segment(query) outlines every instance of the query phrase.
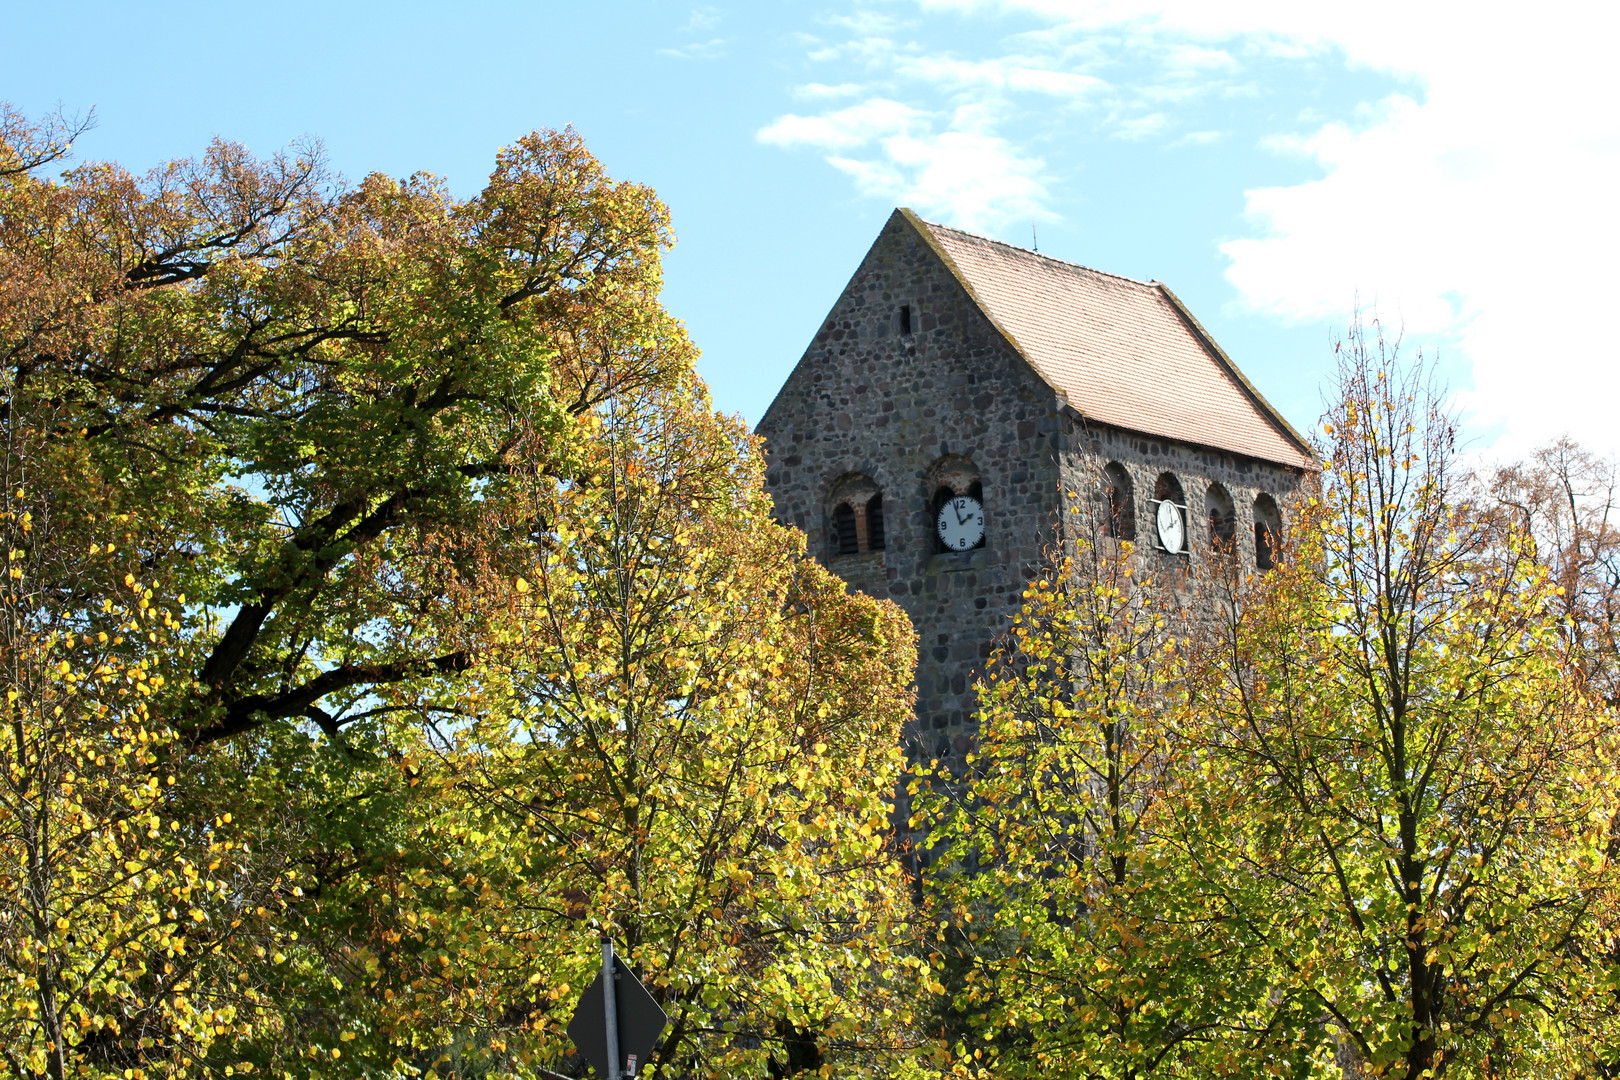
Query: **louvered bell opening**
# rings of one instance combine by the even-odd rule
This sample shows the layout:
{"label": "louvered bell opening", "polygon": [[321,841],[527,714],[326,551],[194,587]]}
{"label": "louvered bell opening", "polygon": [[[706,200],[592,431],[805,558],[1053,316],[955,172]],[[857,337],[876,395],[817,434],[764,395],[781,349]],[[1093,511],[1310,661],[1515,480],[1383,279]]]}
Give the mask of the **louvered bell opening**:
{"label": "louvered bell opening", "polygon": [[834,526],[838,555],[858,554],[858,537],[854,509],[847,504],[840,503],[834,513]]}
{"label": "louvered bell opening", "polygon": [[869,550],[878,551],[885,549],[885,539],[882,509],[882,495],[875,495],[868,502],[866,508],[867,527]]}

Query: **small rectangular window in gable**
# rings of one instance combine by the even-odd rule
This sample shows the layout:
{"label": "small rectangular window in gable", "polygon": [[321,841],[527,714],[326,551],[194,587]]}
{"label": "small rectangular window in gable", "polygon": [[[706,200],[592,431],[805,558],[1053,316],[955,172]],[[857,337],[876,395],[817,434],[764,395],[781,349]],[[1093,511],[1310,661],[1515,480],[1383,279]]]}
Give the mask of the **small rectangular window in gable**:
{"label": "small rectangular window in gable", "polygon": [[904,337],[913,333],[912,320],[912,311],[910,305],[901,305],[899,310],[900,332]]}

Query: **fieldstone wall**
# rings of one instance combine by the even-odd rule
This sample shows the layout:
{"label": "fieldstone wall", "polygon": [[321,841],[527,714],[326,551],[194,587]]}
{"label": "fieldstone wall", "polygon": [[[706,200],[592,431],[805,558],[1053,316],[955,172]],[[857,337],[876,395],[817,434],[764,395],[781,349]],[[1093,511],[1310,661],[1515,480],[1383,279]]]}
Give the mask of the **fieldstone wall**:
{"label": "fieldstone wall", "polygon": [[[1220,484],[1231,497],[1234,511],[1234,555],[1240,568],[1257,570],[1254,522],[1255,501],[1259,495],[1269,495],[1286,518],[1306,479],[1300,470],[1208,448],[1087,422],[1070,411],[1067,436],[1058,454],[1064,493],[1071,499],[1094,499],[1102,471],[1111,463],[1119,463],[1132,483],[1138,555],[1157,576],[1170,577],[1169,571],[1180,569],[1193,579],[1215,552],[1210,526],[1208,496],[1212,485]],[[1157,548],[1153,498],[1157,478],[1168,472],[1180,482],[1187,509],[1188,541],[1186,554],[1172,556]]]}

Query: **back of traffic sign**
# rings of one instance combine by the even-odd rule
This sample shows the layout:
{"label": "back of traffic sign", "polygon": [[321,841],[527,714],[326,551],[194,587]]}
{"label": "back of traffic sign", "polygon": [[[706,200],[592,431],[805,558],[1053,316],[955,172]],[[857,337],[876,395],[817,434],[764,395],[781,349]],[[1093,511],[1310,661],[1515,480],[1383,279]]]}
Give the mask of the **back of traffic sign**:
{"label": "back of traffic sign", "polygon": [[[645,1063],[668,1020],[667,1015],[644,986],[618,956],[613,958],[615,976],[619,1075],[634,1075],[634,1066],[630,1062]],[[606,1013],[602,974],[598,976],[582,995],[567,1029],[567,1034],[601,1077],[611,1077],[606,1031]]]}

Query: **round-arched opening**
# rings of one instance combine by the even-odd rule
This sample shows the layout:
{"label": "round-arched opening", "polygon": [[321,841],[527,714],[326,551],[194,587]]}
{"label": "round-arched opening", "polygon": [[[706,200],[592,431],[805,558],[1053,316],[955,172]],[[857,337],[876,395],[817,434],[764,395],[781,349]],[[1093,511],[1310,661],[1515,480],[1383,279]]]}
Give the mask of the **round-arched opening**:
{"label": "round-arched opening", "polygon": [[861,473],[850,473],[841,477],[831,485],[828,495],[829,546],[832,553],[839,556],[861,554],[884,550],[885,540],[881,491],[873,480]]}
{"label": "round-arched opening", "polygon": [[1256,568],[1263,571],[1273,568],[1280,557],[1281,519],[1277,504],[1271,495],[1261,492],[1254,501],[1254,531]]}
{"label": "round-arched opening", "polygon": [[1180,483],[1173,474],[1166,472],[1160,474],[1155,482],[1152,515],[1156,543],[1159,549],[1171,554],[1186,554],[1188,550],[1188,526],[1185,497]]}
{"label": "round-arched opening", "polygon": [[1206,493],[1205,502],[1210,545],[1213,551],[1229,556],[1236,548],[1236,519],[1234,502],[1229,492],[1221,484],[1211,484]]}
{"label": "round-arched opening", "polygon": [[1124,467],[1117,462],[1109,462],[1103,470],[1102,479],[1103,508],[1104,512],[1103,530],[1106,535],[1122,540],[1134,540],[1136,533],[1136,519],[1133,488],[1130,478]]}
{"label": "round-arched opening", "polygon": [[938,459],[927,471],[926,480],[930,494],[928,512],[936,552],[960,552],[982,548],[986,545],[987,531],[983,488],[978,470],[971,460],[961,455],[951,454]]}

